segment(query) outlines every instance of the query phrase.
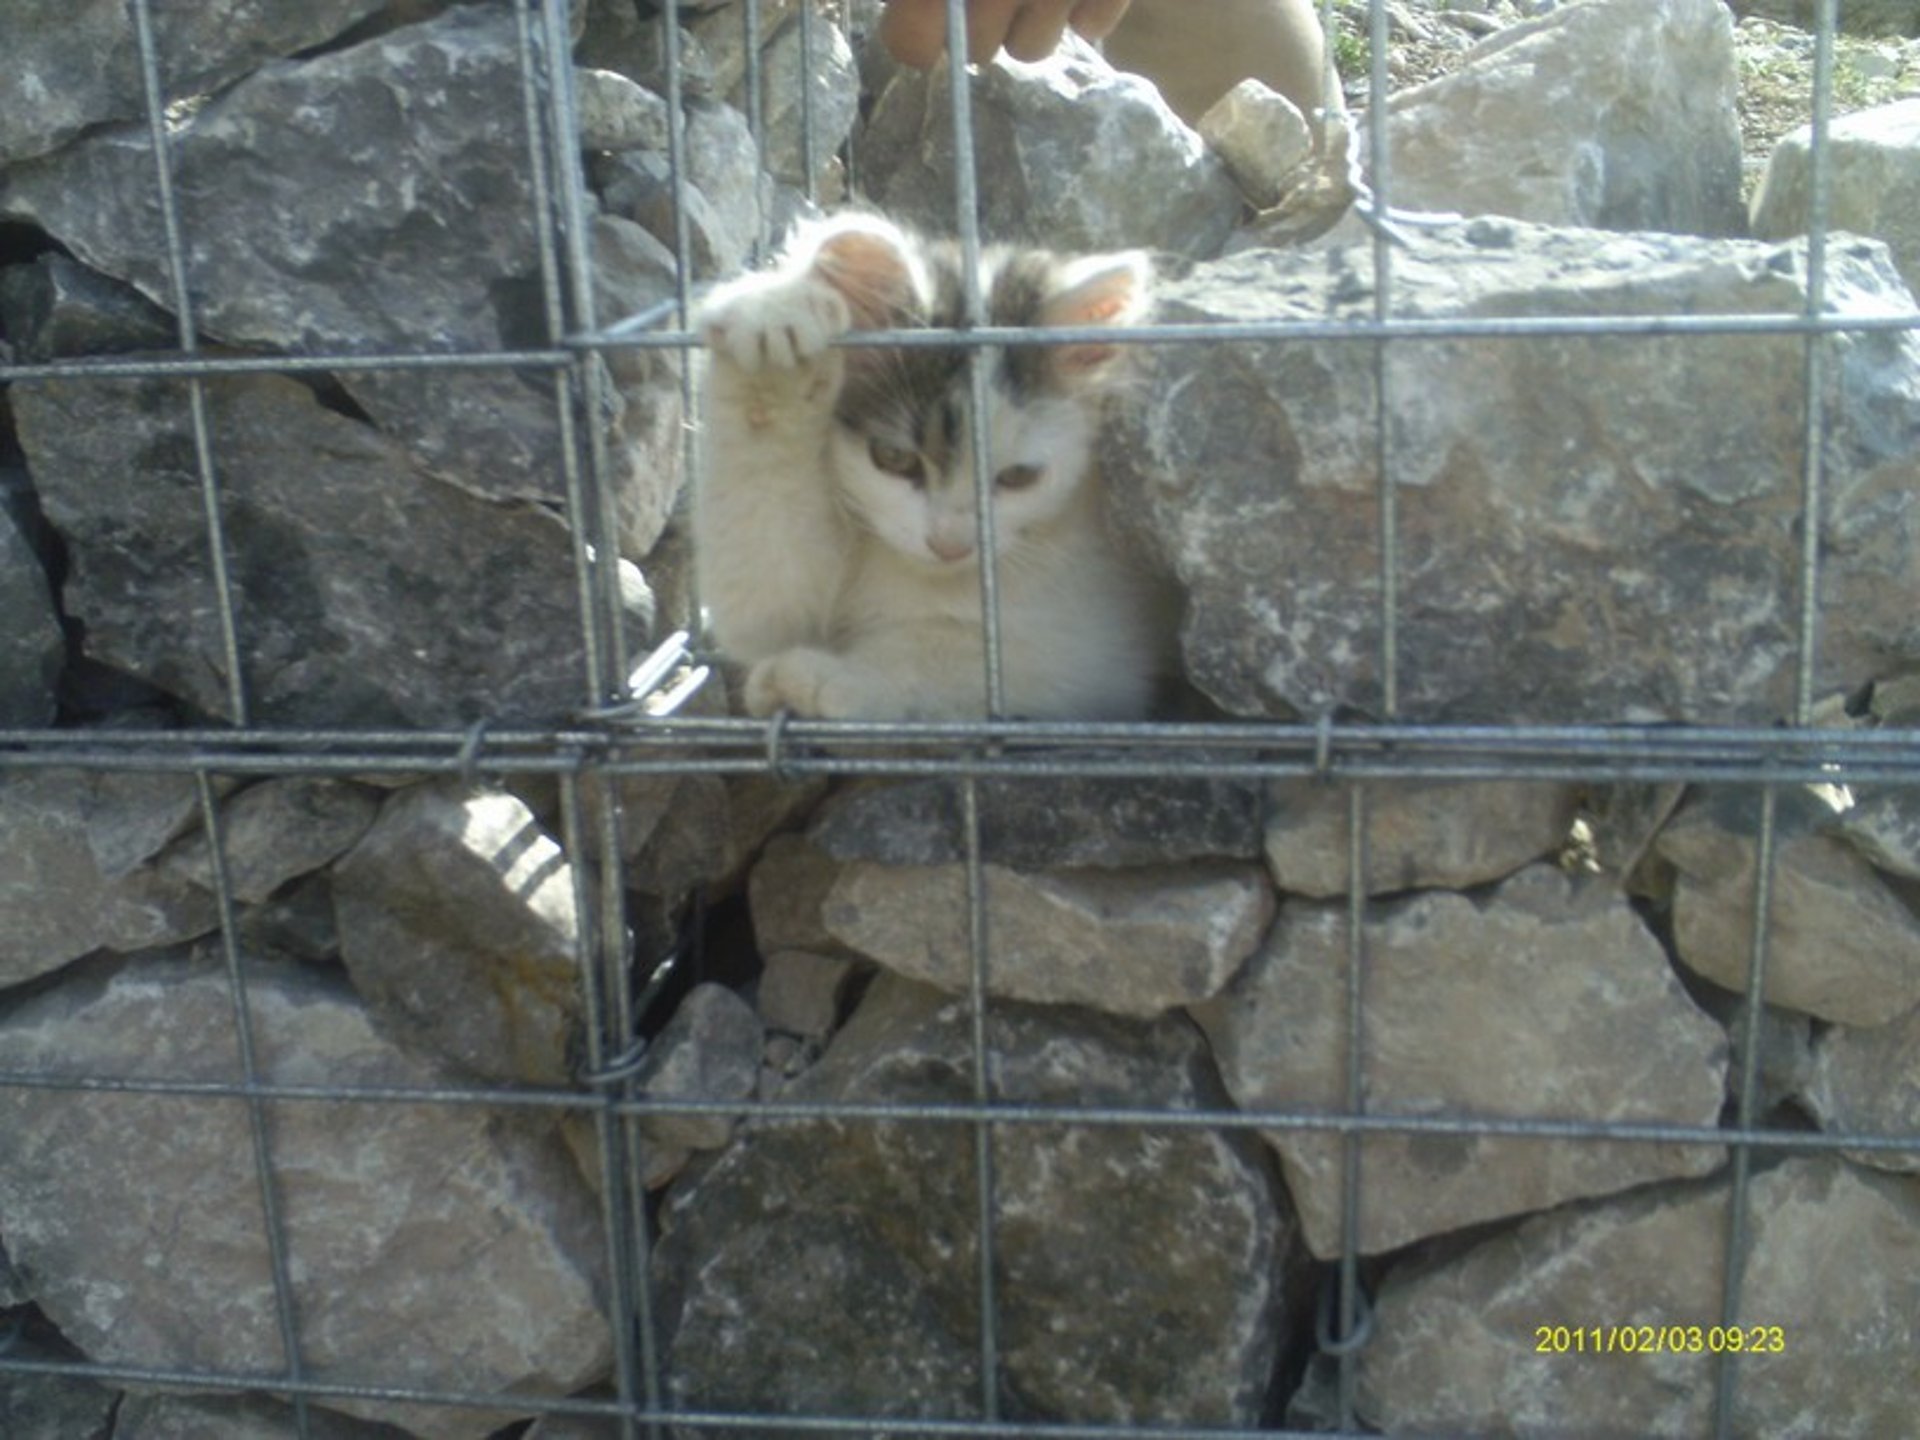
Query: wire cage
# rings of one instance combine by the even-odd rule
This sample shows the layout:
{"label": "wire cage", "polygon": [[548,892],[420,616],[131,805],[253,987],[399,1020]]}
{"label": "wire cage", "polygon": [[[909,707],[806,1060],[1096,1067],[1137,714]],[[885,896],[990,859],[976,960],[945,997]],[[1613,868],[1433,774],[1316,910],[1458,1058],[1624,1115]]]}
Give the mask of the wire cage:
{"label": "wire cage", "polygon": [[[1314,339],[1353,347],[1374,368],[1378,713],[1305,720],[881,722],[675,714],[679,701],[713,664],[696,631],[640,647],[623,625],[618,531],[598,417],[611,404],[609,356],[665,357],[693,388],[694,241],[684,194],[676,194],[676,291],[643,314],[610,315],[598,295],[566,0],[512,0],[538,258],[537,343],[510,350],[237,354],[205,344],[191,275],[195,216],[179,203],[170,151],[176,96],[162,82],[151,0],[128,0],[138,45],[150,167],[176,333],[167,354],[0,363],[0,387],[165,381],[189,414],[231,725],[183,730],[53,728],[0,732],[0,771],[124,771],[192,776],[243,1073],[230,1083],[81,1074],[60,1067],[0,1073],[0,1089],[145,1096],[245,1109],[272,1281],[279,1366],[140,1367],[0,1349],[0,1382],[54,1374],[116,1386],[283,1396],[301,1440],[325,1433],[326,1411],[359,1403],[495,1413],[503,1396],[316,1376],[303,1361],[302,1318],[284,1214],[277,1118],[293,1110],[417,1105],[452,1114],[472,1107],[580,1117],[597,1140],[614,1373],[604,1394],[511,1396],[513,1412],[623,1437],[739,1433],[902,1434],[900,1417],[691,1410],[674,1405],[649,1262],[657,1232],[636,1160],[635,1126],[650,1116],[751,1115],[755,1124],[895,1124],[958,1129],[971,1149],[978,1234],[978,1419],[913,1418],[911,1433],[942,1436],[1207,1437],[1247,1433],[1229,1428],[1038,1423],[1004,1413],[995,1252],[998,1148],[1015,1130],[1062,1126],[1326,1136],[1339,1153],[1341,1246],[1323,1271],[1317,1352],[1331,1384],[1327,1433],[1361,1436],[1356,1373],[1373,1331],[1361,1241],[1362,1139],[1381,1136],[1723,1147],[1730,1158],[1721,1287],[1691,1320],[1728,1328],[1763,1320],[1742,1305],[1752,1180],[1768,1161],[1788,1154],[1920,1155],[1920,1133],[1844,1134],[1770,1125],[1758,1111],[1759,1025],[1736,1031],[1737,1110],[1722,1124],[1579,1121],[1548,1115],[1383,1112],[1368,1103],[1368,973],[1376,922],[1366,883],[1369,808],[1395,787],[1422,780],[1725,785],[1758,797],[1744,1013],[1759,1015],[1778,900],[1773,889],[1780,797],[1798,786],[1920,784],[1920,731],[1816,724],[1823,465],[1822,404],[1836,335],[1920,328],[1920,315],[1836,316],[1822,300],[1828,256],[1824,135],[1833,106],[1834,5],[1819,5],[1807,301],[1803,313],[1494,317],[1439,321],[1394,313],[1391,161],[1384,125],[1370,132],[1372,312],[1347,322],[1241,321],[1006,333],[984,327],[868,338],[874,343],[948,343],[969,348],[1091,338],[1136,346],[1251,346]],[[1403,712],[1396,685],[1406,643],[1399,455],[1392,432],[1394,347],[1448,339],[1573,337],[1785,336],[1799,341],[1804,388],[1799,571],[1778,578],[1797,596],[1797,671],[1789,723],[1757,725],[1431,723]],[[549,728],[495,719],[464,728],[324,729],[263,722],[242,655],[246,617],[231,570],[250,561],[228,518],[210,400],[235,377],[480,371],[536,376],[550,395],[584,663],[575,715]],[[996,1093],[987,1019],[996,930],[980,816],[983,785],[1059,777],[1320,782],[1345,796],[1342,1102],[1329,1108],[1233,1109],[1025,1103]],[[621,779],[690,775],[935,778],[957,795],[966,883],[972,1096],[957,1102],[676,1099],[645,1095],[636,1082],[656,965],[635,965],[621,873]],[[286,776],[544,778],[557,788],[563,852],[598,861],[573,867],[584,1035],[578,1087],[413,1087],[270,1079],[261,1065],[220,801],[231,782]],[[983,248],[968,67],[958,46],[947,57],[956,235],[969,256]],[[689,0],[640,5],[659,38],[672,182],[690,173],[678,28]],[[759,62],[762,0],[742,0],[749,124],[764,145],[772,138]],[[1744,1362],[1731,1352],[1712,1358],[1711,1435],[1732,1436]],[[1371,94],[1388,92],[1389,6],[1374,0],[1369,12]],[[814,8],[797,7],[802,77],[819,42]],[[803,155],[821,154],[805,86],[796,111]],[[987,694],[1000,694],[989,580]],[[1632,1322],[1633,1316],[1539,1317],[1568,1327]],[[964,0],[949,0],[950,24],[963,32]],[[1270,1418],[1266,1434],[1305,1434]]]}

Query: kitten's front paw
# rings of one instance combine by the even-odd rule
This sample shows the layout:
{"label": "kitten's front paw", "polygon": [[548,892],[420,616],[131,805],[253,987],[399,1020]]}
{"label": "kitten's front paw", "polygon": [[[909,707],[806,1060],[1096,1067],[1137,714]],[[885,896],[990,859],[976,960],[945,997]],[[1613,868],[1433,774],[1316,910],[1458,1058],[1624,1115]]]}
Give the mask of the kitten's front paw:
{"label": "kitten's front paw", "polygon": [[832,654],[817,649],[797,648],[784,651],[755,663],[748,674],[745,690],[745,703],[750,714],[763,719],[785,709],[797,715],[812,718],[845,718],[845,712],[834,703],[842,662]]}
{"label": "kitten's front paw", "polygon": [[843,295],[808,272],[797,276],[775,272],[747,276],[715,291],[702,308],[697,322],[714,354],[746,373],[790,369],[807,365],[823,356],[832,342],[849,331],[853,319]]}

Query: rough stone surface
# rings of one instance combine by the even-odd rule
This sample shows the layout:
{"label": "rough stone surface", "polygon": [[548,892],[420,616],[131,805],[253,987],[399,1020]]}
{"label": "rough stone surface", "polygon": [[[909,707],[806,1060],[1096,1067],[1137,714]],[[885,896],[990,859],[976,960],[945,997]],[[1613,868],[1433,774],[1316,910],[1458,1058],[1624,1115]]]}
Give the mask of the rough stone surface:
{"label": "rough stone surface", "polygon": [[1865,856],[1878,869],[1907,881],[1920,881],[1920,791],[1885,789],[1860,793],[1856,804],[1834,820],[1833,833]]}
{"label": "rough stone surface", "polygon": [[[1382,907],[1366,929],[1363,1062],[1369,1114],[1545,1117],[1713,1125],[1722,1102],[1726,1045],[1722,1031],[1686,998],[1655,940],[1611,886],[1577,882],[1544,865],[1523,871],[1479,901],[1440,891]],[[1426,1236],[1656,1179],[1701,1173],[1720,1162],[1717,1148],[1383,1133],[1362,1140],[1361,1250],[1377,1253]],[[1333,1112],[1345,1107],[1346,907],[1288,902],[1265,945],[1222,996],[1194,1012],[1212,1042],[1228,1087],[1240,1107]],[[1315,1254],[1333,1256],[1341,1246],[1342,1143],[1337,1136],[1304,1131],[1268,1131]]]}
{"label": "rough stone surface", "polygon": [[[174,182],[186,223],[188,276],[200,329],[228,343],[299,351],[508,350],[546,345],[515,21],[506,7],[460,5],[435,18],[296,65],[265,68],[214,98],[171,134]],[[545,372],[418,370],[345,372],[353,397],[438,474],[485,497],[560,500],[563,491],[553,384]],[[171,294],[145,125],[110,128],[0,175],[0,216],[40,224],[89,266],[128,281],[163,305]],[[679,478],[678,388],[663,383],[666,364],[629,351],[610,364],[622,385],[604,418],[627,551],[642,554],[659,534]],[[672,293],[671,260],[634,225],[600,216],[593,233],[599,306],[610,315],[630,313]]]}
{"label": "rough stone surface", "polygon": [[[93,126],[145,116],[138,45],[129,7],[118,0],[11,0],[7,7],[8,64],[0,77],[0,165],[48,151]],[[163,89],[171,100],[214,90],[267,60],[320,44],[389,4],[392,0],[324,0],[296,5],[263,5],[257,0],[210,0],[206,3],[155,4],[152,8],[155,48]]]}
{"label": "rough stone surface", "polygon": [[1895,1171],[1920,1172],[1920,1006],[1897,1019],[1871,1028],[1832,1026],[1814,1043],[1811,1073],[1804,1088],[1805,1098],[1825,1129],[1905,1137],[1910,1143],[1906,1150],[1861,1150],[1852,1154],[1863,1163]]}
{"label": "rough stone surface", "polygon": [[[763,232],[772,234],[773,215],[762,206],[769,181],[760,167],[759,153],[745,118],[724,103],[695,101],[687,106],[685,131],[689,260],[698,279],[728,277],[744,268]],[[665,151],[637,150],[591,158],[589,172],[609,211],[637,222],[665,248],[677,245],[676,206],[671,165]]]}
{"label": "rough stone surface", "polygon": [[[1712,1326],[1719,1317],[1728,1196],[1725,1182],[1660,1188],[1619,1200],[1538,1216],[1435,1268],[1391,1274],[1377,1297],[1374,1336],[1360,1357],[1360,1414],[1387,1434],[1559,1434],[1578,1415],[1581,1434],[1676,1439],[1710,1431],[1718,1356],[1708,1353],[1609,1355],[1536,1353],[1537,1326],[1638,1326]],[[1755,1176],[1750,1192],[1751,1249],[1741,1293],[1742,1336],[1760,1341],[1762,1351],[1739,1364],[1731,1433],[1864,1440],[1905,1433],[1913,1418],[1909,1360],[1920,1335],[1920,1198],[1911,1182],[1860,1171],[1836,1160],[1796,1159]],[[1770,1354],[1774,1326],[1785,1343]]]}
{"label": "rough stone surface", "polygon": [[[1819,832],[1832,812],[1817,792],[1785,792],[1779,804],[1763,994],[1768,1002],[1850,1025],[1881,1025],[1920,1003],[1920,917],[1852,847]],[[1654,852],[1676,870],[1672,905],[1677,953],[1689,967],[1726,988],[1744,992],[1751,960],[1759,801],[1749,790],[1723,790],[1680,812],[1657,839]]]}
{"label": "rough stone surface", "polygon": [[[1260,792],[1255,783],[1218,779],[1024,777],[980,780],[975,787],[981,851],[986,860],[1011,867],[1120,867],[1177,863],[1206,858],[1253,859],[1260,854]],[[951,781],[930,780],[843,789],[829,799],[809,827],[808,840],[834,859],[933,865],[962,861],[965,851],[959,786]]]}
{"label": "rough stone surface", "polygon": [[[222,838],[230,888],[236,900],[260,905],[297,877],[319,869],[354,845],[371,825],[380,808],[377,792],[350,782],[321,777],[287,777],[264,780],[235,795],[221,808]],[[161,861],[163,870],[186,877],[207,891],[214,888],[213,870],[205,833],[199,833],[174,846]]]}
{"label": "rough stone surface", "polygon": [[[230,378],[205,387],[218,470],[244,672],[256,721],[316,725],[464,724],[482,716],[551,720],[576,708],[585,692],[574,563],[565,527],[535,510],[493,505],[435,481],[370,427],[326,410],[306,387],[279,377]],[[206,554],[206,526],[187,397],[177,384],[76,381],[17,387],[10,398],[47,517],[66,538],[73,563],[65,604],[86,626],[88,652],[220,715],[228,709],[224,653]]]}
{"label": "rough stone surface", "polygon": [[[635,1085],[644,1098],[714,1101],[743,1100],[753,1095],[758,1078],[764,1034],[761,1020],[752,1007],[724,986],[710,983],[693,987],[649,1049]],[[659,1148],[716,1149],[726,1144],[734,1130],[735,1116],[723,1114],[648,1115],[638,1124],[642,1137]]]}
{"label": "rough stone surface", "polygon": [[775,836],[749,876],[748,893],[757,947],[764,956],[786,949],[833,955],[849,953],[822,920],[822,907],[839,874],[840,864],[798,836]]}
{"label": "rough stone surface", "polygon": [[64,639],[44,568],[28,536],[8,508],[0,507],[0,613],[8,617],[4,629],[0,629],[0,729],[38,727],[51,723],[56,713],[56,687],[65,656]]}
{"label": "rough stone surface", "polygon": [[[982,230],[995,238],[1075,252],[1142,246],[1190,255],[1215,254],[1240,217],[1243,201],[1225,167],[1173,113],[1146,79],[1116,72],[1083,44],[1068,41],[1048,60],[1029,66],[1002,56],[981,70],[972,92]],[[879,207],[932,233],[953,233],[955,196],[950,93],[944,65],[927,72],[901,71],[880,97],[861,140],[862,182]]]}
{"label": "rough stone surface", "polygon": [[1306,120],[1292,102],[1257,79],[1248,78],[1223,95],[1199,120],[1198,132],[1225,163],[1249,202],[1261,210],[1278,204],[1287,193],[1296,170],[1313,156],[1314,138]]}
{"label": "rough stone surface", "polygon": [[218,920],[211,896],[186,881],[142,864],[191,823],[197,811],[196,786],[191,776],[177,775],[23,769],[0,776],[0,986],[16,984],[50,972],[97,949],[136,950],[187,939],[213,930]]}
{"label": "rough stone surface", "polygon": [[[986,983],[990,994],[1024,1001],[1085,1005],[1115,1014],[1148,1017],[1216,995],[1258,944],[1273,914],[1274,900],[1264,875],[1252,866],[1201,862],[1182,867],[1024,872],[989,863],[983,870],[988,915]],[[824,926],[841,944],[901,974],[957,993],[968,989],[973,968],[966,873],[963,865],[891,865],[857,861],[845,863],[821,906]]]}
{"label": "rough stone surface", "polygon": [[[115,1408],[121,1401],[120,1393],[103,1385],[76,1377],[12,1373],[0,1378],[0,1431],[13,1440],[113,1440]],[[10,1358],[53,1360],[57,1357],[23,1353],[17,1348],[9,1352]]]}
{"label": "rough stone surface", "polygon": [[[843,30],[816,12],[804,54],[798,5],[786,5],[793,18],[767,31],[760,58],[764,132],[768,138],[766,164],[775,178],[798,191],[820,186],[853,126],[860,104],[859,75],[851,46]],[[743,71],[727,95],[736,110],[747,110],[746,77]],[[803,156],[802,100],[812,108],[812,155]],[[741,32],[738,13],[721,15],[700,29],[707,35],[722,27]]]}
{"label": "rough stone surface", "polygon": [[[1555,851],[1567,841],[1576,806],[1575,790],[1564,785],[1515,782],[1459,783],[1399,781],[1366,789],[1367,864],[1366,885],[1369,893],[1436,887],[1465,888],[1500,879]],[[1266,859],[1282,892],[1320,898],[1347,893],[1349,882],[1349,795],[1343,787],[1288,781],[1273,786],[1266,825]]]}
{"label": "rough stone surface", "polygon": [[[959,1125],[852,1121],[753,1125],[708,1169],[672,1193],[656,1261],[669,1380],[678,1403],[771,1413],[967,1418],[978,1415],[977,1204],[971,1131]],[[1257,1421],[1300,1275],[1291,1268],[1293,1222],[1264,1165],[1240,1138],[1213,1132],[1021,1126],[999,1129],[994,1140],[999,1339],[1006,1418],[1107,1423],[1249,1425]],[[1037,1103],[1145,1105],[1181,1109],[1218,1102],[1202,1043],[1182,1018],[1131,1026],[1068,1009],[999,1006],[988,1019],[998,1095]],[[883,976],[822,1061],[793,1083],[790,1099],[958,1102],[972,1095],[971,1026],[965,1003]]]}
{"label": "rough stone surface", "polygon": [[[268,1104],[268,1128],[307,1374],[316,1378],[502,1394],[501,1412],[398,1407],[370,1401],[346,1407],[433,1440],[478,1440],[514,1415],[508,1390],[563,1395],[605,1374],[612,1350],[596,1292],[601,1263],[599,1219],[548,1123],[479,1107]],[[246,1108],[194,1098],[49,1090],[0,1090],[0,1225],[17,1260],[35,1273],[40,1307],[87,1356],[103,1363],[275,1373],[284,1367]],[[100,967],[11,1008],[0,1021],[0,1070],[230,1082],[241,1079],[231,994],[217,962],[149,953],[116,967]],[[455,1083],[451,1070],[394,1046],[345,987],[307,969],[255,962],[247,997],[262,1075],[273,1082],[439,1088]]]}
{"label": "rough stone surface", "polygon": [[582,67],[574,72],[575,96],[582,149],[615,152],[637,149],[666,150],[669,144],[669,118],[665,101],[621,73]]}
{"label": "rough stone surface", "polygon": [[815,1041],[824,1040],[838,1025],[842,997],[856,965],[848,958],[782,949],[766,956],[756,993],[756,1007],[768,1030]]}
{"label": "rough stone surface", "polygon": [[[1872,236],[1887,243],[1902,277],[1910,289],[1920,282],[1920,100],[1911,99],[1831,119],[1827,132],[1826,161],[1830,187],[1829,224],[1834,229]],[[1788,134],[1775,146],[1753,206],[1752,229],[1757,236],[1774,239],[1806,233],[1810,208],[1812,135],[1810,124]]]}
{"label": "rough stone surface", "polygon": [[563,1084],[571,1079],[570,1051],[579,1022],[577,918],[571,866],[524,805],[510,795],[436,783],[401,792],[388,801],[370,832],[333,868],[333,892],[343,959],[357,989],[391,1018],[438,1051],[481,1076],[539,1084]]}
{"label": "rough stone surface", "polygon": [[1481,43],[1456,72],[1394,95],[1388,102],[1389,204],[1404,208],[1498,215],[1547,224],[1707,235],[1744,235],[1747,221],[1741,201],[1741,140],[1736,105],[1738,86],[1731,17],[1718,0],[1589,0],[1511,25]]}
{"label": "rough stone surface", "polygon": [[[286,1440],[299,1434],[292,1406],[254,1396],[194,1396],[153,1394],[128,1396],[116,1415],[111,1440]],[[358,1419],[312,1405],[308,1407],[308,1424],[314,1440],[406,1440],[410,1432],[378,1422]]]}
{"label": "rough stone surface", "polygon": [[21,363],[44,363],[53,359],[169,347],[178,343],[178,331],[170,316],[134,289],[95,272],[59,252],[47,252],[28,264],[0,268],[0,333],[6,333]]}
{"label": "rough stone surface", "polygon": [[[1795,669],[1803,347],[1794,336],[1572,337],[1399,343],[1387,357],[1388,455],[1398,496],[1398,695],[1402,719],[1488,721],[1768,721],[1790,710]],[[1255,716],[1381,705],[1375,388],[1372,352],[1361,344],[1296,342],[1157,347],[1141,361],[1140,404],[1122,409],[1101,450],[1118,517],[1163,559],[1189,592],[1183,639],[1188,676],[1232,712]],[[1393,253],[1391,313],[1423,319],[1804,311],[1804,252],[1747,242],[1591,234],[1482,221],[1421,232]],[[1836,338],[1827,405],[1828,507],[1817,684],[1821,691],[1851,691],[1920,659],[1920,495],[1914,457],[1920,434],[1920,343],[1902,333]],[[1371,249],[1242,253],[1161,284],[1163,321],[1359,321],[1373,317]],[[1862,240],[1830,250],[1827,305],[1840,315],[1907,306],[1883,249]]]}

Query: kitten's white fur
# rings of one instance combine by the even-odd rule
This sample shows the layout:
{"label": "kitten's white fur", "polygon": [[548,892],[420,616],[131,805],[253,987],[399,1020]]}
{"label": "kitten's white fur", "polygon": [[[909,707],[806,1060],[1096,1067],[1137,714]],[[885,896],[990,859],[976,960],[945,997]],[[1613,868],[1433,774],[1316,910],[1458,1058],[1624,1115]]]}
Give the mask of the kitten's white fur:
{"label": "kitten's white fur", "polygon": [[[928,459],[918,480],[879,468],[874,444],[911,456],[916,436],[859,434],[835,413],[851,366],[887,364],[885,352],[832,347],[848,330],[898,324],[901,313],[932,314],[936,279],[922,244],[879,217],[850,214],[804,230],[774,266],[716,289],[697,317],[712,352],[706,402],[704,469],[694,496],[693,531],[701,591],[714,637],[728,656],[748,665],[747,709],[833,718],[967,718],[986,714],[983,622],[974,487],[965,415],[951,453]],[[989,474],[1015,477],[994,494],[993,525],[1005,708],[1012,716],[1128,719],[1145,713],[1153,697],[1167,641],[1167,607],[1160,587],[1123,560],[1110,535],[1092,453],[1102,399],[1118,372],[1121,346],[1051,346],[1038,390],[1018,397],[991,386]],[[1128,254],[1049,264],[1058,283],[1040,308],[1041,324],[1131,323],[1146,313],[1148,265],[1142,256]]]}

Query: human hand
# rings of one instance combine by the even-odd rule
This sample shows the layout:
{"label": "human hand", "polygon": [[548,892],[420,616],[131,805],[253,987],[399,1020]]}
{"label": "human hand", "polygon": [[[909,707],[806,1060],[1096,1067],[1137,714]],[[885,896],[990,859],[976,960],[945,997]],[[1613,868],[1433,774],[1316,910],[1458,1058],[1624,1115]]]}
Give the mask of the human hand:
{"label": "human hand", "polygon": [[[1036,61],[1052,53],[1068,24],[1088,39],[1098,39],[1113,30],[1132,0],[967,0],[967,54],[974,61],[987,61],[1004,46],[1017,60]],[[889,52],[900,62],[926,69],[937,61],[946,44],[947,0],[888,0],[878,33]]]}

